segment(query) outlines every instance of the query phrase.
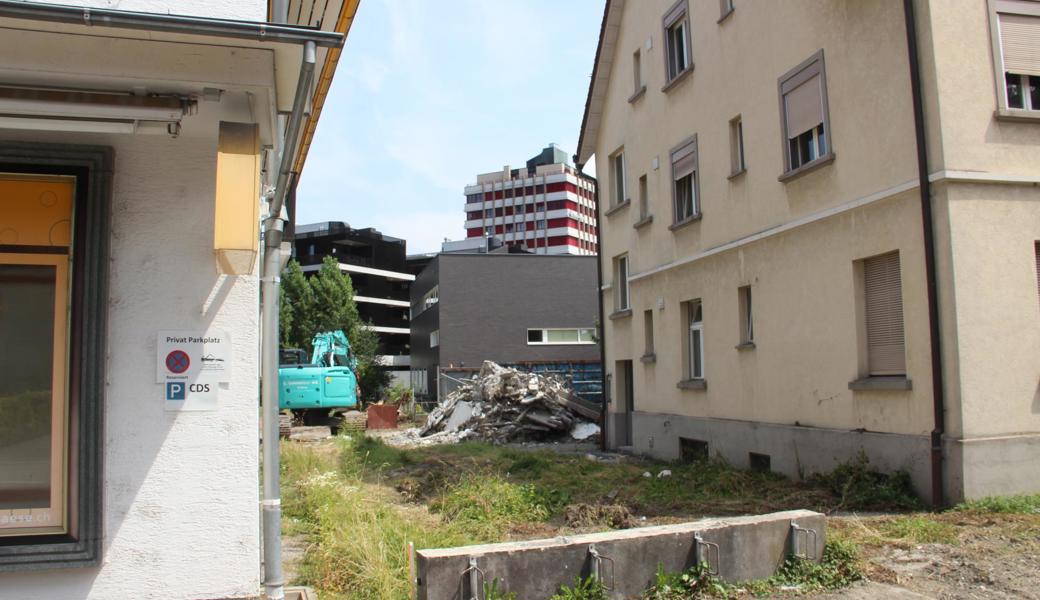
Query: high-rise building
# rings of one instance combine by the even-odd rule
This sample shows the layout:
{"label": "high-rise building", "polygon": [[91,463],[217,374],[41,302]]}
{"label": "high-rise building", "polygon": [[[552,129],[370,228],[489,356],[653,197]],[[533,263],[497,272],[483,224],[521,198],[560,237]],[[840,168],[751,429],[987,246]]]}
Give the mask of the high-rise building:
{"label": "high-rise building", "polygon": [[554,144],[550,145],[528,161],[525,168],[513,169],[507,165],[500,171],[478,175],[476,183],[465,187],[467,238],[496,236],[508,245],[519,245],[535,253],[550,254],[595,255],[599,244],[596,232],[596,180],[578,171],[569,160],[567,153]]}

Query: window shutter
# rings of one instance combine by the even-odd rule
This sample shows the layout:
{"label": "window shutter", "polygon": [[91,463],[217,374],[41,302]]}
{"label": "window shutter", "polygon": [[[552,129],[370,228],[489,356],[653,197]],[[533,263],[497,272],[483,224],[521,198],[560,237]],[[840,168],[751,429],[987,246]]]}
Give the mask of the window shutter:
{"label": "window shutter", "polygon": [[863,261],[866,302],[866,321],[868,352],[868,367],[870,375],[902,375],[906,373],[905,360],[905,349],[899,256],[898,252],[893,252]]}
{"label": "window shutter", "polygon": [[1001,45],[1005,71],[1020,74],[1040,76],[1040,18],[1032,16],[1013,14],[999,14]]}
{"label": "window shutter", "polygon": [[693,142],[677,150],[672,153],[672,172],[673,180],[678,180],[694,172],[696,164],[696,147]]}
{"label": "window shutter", "polygon": [[788,139],[792,139],[814,128],[823,122],[823,105],[820,75],[817,73],[784,95],[784,99],[787,122],[787,133]]}

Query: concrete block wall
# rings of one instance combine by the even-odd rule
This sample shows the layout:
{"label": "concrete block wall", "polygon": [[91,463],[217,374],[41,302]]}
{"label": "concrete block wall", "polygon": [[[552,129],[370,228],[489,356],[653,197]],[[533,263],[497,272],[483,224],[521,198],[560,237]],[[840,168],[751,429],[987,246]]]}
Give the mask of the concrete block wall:
{"label": "concrete block wall", "polygon": [[[703,554],[698,557],[697,534],[706,542],[717,545],[717,552],[711,551],[707,561],[723,580],[735,582],[769,578],[794,551],[819,559],[824,548],[826,521],[824,515],[809,511],[788,511],[766,515],[704,520],[681,524],[640,528],[542,540],[416,551],[416,600],[467,600],[477,596],[470,588],[470,560],[479,569],[478,584],[496,579],[500,590],[516,593],[519,598],[549,598],[563,585],[573,585],[577,577],[590,577],[595,563],[590,547],[603,557],[599,564],[602,580],[610,590],[607,596],[613,599],[636,597],[650,586],[659,567],[671,572],[679,572],[706,560]],[[815,533],[793,534],[792,523]]]}

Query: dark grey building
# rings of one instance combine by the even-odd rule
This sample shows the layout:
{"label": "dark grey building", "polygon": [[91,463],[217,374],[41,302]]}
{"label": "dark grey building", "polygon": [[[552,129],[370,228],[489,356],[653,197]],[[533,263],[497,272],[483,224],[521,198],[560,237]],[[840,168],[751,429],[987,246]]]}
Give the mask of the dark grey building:
{"label": "dark grey building", "polygon": [[600,351],[595,329],[598,312],[596,258],[592,256],[548,255],[493,252],[489,253],[442,253],[433,258],[418,275],[411,288],[411,354],[412,386],[418,396],[435,399],[439,388],[438,371],[450,377],[464,377],[487,360],[543,371],[562,371],[586,382],[591,395],[599,395]]}

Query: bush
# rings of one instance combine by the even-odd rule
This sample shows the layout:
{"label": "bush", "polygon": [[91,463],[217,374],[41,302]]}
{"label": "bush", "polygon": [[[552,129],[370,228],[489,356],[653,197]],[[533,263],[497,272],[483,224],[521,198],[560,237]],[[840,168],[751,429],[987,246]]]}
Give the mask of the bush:
{"label": "bush", "polygon": [[850,541],[839,539],[833,539],[826,542],[822,558],[820,563],[792,556],[788,558],[770,581],[773,586],[798,586],[803,591],[834,590],[846,587],[864,578],[858,564],[859,550],[857,545]]}
{"label": "bush", "polygon": [[706,565],[700,564],[680,573],[671,573],[664,571],[663,566],[659,564],[654,584],[643,596],[643,600],[684,600],[703,597],[728,597],[732,587],[723,583],[716,577],[711,575]]}
{"label": "bush", "polygon": [[839,507],[856,510],[882,510],[901,509],[905,510],[921,508],[922,504],[913,491],[909,473],[903,469],[890,474],[886,474],[870,468],[868,458],[862,450],[857,457],[839,465],[831,473],[814,475],[809,480],[823,485],[840,498]]}

